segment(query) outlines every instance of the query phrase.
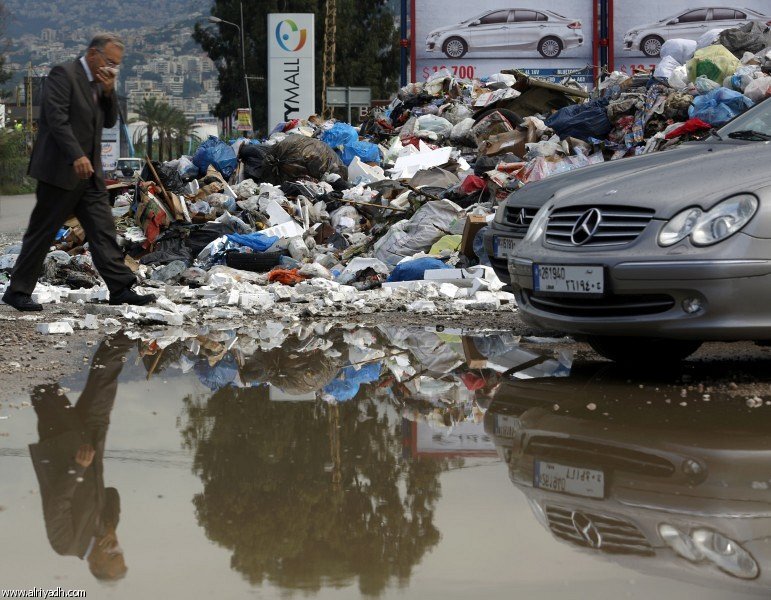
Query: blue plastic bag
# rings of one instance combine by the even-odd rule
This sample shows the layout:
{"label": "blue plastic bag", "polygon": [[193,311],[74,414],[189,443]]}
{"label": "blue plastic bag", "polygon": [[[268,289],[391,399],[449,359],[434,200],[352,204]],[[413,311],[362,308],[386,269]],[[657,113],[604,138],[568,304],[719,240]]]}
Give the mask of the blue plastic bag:
{"label": "blue plastic bag", "polygon": [[350,125],[345,123],[338,122],[334,124],[332,128],[324,132],[320,135],[320,139],[334,149],[340,148],[358,141],[359,137],[357,130]]}
{"label": "blue plastic bag", "polygon": [[387,280],[388,282],[411,281],[423,280],[425,271],[439,269],[447,269],[452,268],[440,260],[435,258],[420,258],[410,261],[401,263],[397,265]]}
{"label": "blue plastic bag", "polygon": [[599,99],[562,108],[545,120],[545,124],[556,132],[559,138],[574,137],[585,141],[592,137],[601,139],[607,136],[613,127],[606,113],[607,100]]}
{"label": "blue plastic bag", "polygon": [[245,234],[228,234],[227,236],[228,240],[242,246],[248,247],[256,251],[263,252],[267,251],[279,238],[276,236],[270,236],[256,232],[257,233]]}
{"label": "blue plastic bag", "polygon": [[688,111],[689,118],[696,118],[715,126],[725,123],[754,105],[753,101],[739,92],[724,87],[720,87],[705,94],[695,97]]}
{"label": "blue plastic bag", "polygon": [[357,369],[353,366],[349,366],[342,369],[334,379],[323,388],[324,393],[330,395],[338,402],[342,402],[354,399],[358,393],[361,385],[373,382],[378,380],[382,370],[382,366],[380,362],[376,362]]}
{"label": "blue plastic bag", "polygon": [[193,162],[197,168],[201,177],[205,175],[210,164],[226,178],[230,177],[237,167],[238,161],[233,148],[215,136],[210,136],[197,149],[193,158]]}
{"label": "blue plastic bag", "polygon": [[358,156],[361,161],[368,163],[376,163],[379,165],[381,161],[380,151],[377,145],[363,141],[357,141],[345,146],[341,153],[341,159],[346,166],[349,166],[353,159]]}

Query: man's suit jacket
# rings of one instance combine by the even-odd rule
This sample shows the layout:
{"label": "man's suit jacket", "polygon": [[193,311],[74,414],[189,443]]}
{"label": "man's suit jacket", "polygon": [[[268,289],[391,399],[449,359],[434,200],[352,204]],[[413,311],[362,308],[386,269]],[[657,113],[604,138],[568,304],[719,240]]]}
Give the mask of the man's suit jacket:
{"label": "man's suit jacket", "polygon": [[97,440],[95,459],[87,469],[76,463],[73,458],[79,446],[86,441],[93,441],[82,431],[71,430],[57,436],[29,446],[30,453],[40,485],[47,536],[52,547],[59,554],[83,558],[92,539],[101,535],[106,522],[117,525],[120,510],[117,489],[104,487],[103,472],[104,436]]}
{"label": "man's suit jacket", "polygon": [[115,91],[109,96],[99,95],[98,102],[94,103],[92,87],[79,59],[54,67],[44,82],[38,135],[29,165],[29,175],[40,181],[68,190],[75,189],[80,181],[73,168],[74,161],[84,155],[90,159],[95,172],[97,187],[104,188],[101,158],[102,127],[112,127],[117,120],[118,108]]}

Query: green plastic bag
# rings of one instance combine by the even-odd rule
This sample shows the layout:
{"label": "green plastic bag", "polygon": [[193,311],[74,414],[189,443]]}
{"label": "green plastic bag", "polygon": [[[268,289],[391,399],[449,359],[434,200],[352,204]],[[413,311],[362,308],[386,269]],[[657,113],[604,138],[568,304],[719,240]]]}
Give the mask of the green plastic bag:
{"label": "green plastic bag", "polygon": [[462,235],[445,235],[435,243],[431,247],[429,254],[434,255],[438,255],[444,250],[457,251],[460,247],[462,240]]}
{"label": "green plastic bag", "polygon": [[718,44],[705,47],[696,51],[692,59],[688,61],[687,65],[688,80],[694,83],[699,76],[704,76],[722,85],[725,78],[734,74],[736,70],[741,64],[739,60],[726,48],[721,45]]}

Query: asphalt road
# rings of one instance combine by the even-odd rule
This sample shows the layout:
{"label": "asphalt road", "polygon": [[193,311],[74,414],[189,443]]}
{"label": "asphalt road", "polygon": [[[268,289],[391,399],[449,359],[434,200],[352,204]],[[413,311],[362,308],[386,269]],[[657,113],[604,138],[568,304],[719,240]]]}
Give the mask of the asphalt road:
{"label": "asphalt road", "polygon": [[0,234],[14,234],[23,232],[26,228],[35,203],[35,194],[23,194],[25,195],[4,196],[0,195]]}

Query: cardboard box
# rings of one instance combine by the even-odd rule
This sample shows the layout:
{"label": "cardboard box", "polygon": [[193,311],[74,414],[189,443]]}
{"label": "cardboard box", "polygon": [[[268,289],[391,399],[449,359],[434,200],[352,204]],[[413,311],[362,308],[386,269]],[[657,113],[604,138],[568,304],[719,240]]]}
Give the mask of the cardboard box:
{"label": "cardboard box", "polygon": [[474,343],[472,338],[465,335],[462,339],[462,345],[467,365],[471,369],[481,369],[487,367],[487,358],[479,352]]}
{"label": "cardboard box", "polygon": [[507,153],[512,153],[519,157],[523,157],[527,151],[525,144],[528,142],[528,131],[516,130],[515,131],[493,135],[481,144],[479,150],[486,156],[495,156]]}
{"label": "cardboard box", "polygon": [[469,215],[464,226],[460,249],[460,253],[470,258],[476,257],[473,250],[473,242],[476,235],[482,227],[486,225],[487,221],[485,216],[477,215]]}

